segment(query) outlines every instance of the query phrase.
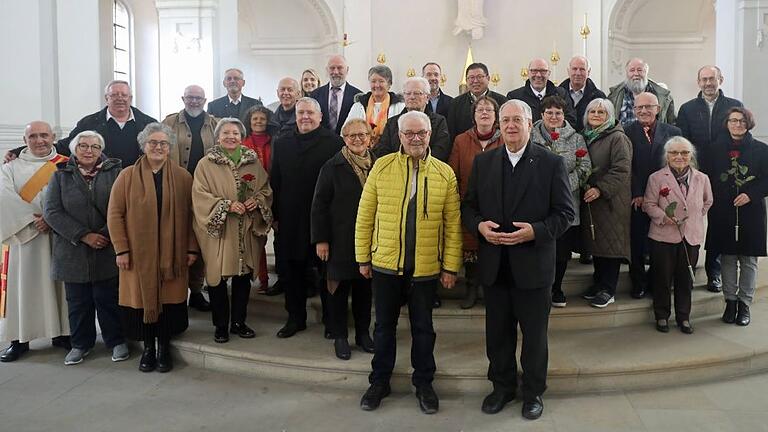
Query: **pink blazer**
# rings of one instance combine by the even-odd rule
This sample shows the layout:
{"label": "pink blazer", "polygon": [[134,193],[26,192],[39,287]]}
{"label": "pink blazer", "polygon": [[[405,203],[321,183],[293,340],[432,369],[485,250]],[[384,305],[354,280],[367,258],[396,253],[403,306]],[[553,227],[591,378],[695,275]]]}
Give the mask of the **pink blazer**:
{"label": "pink blazer", "polygon": [[[695,169],[691,168],[687,198],[683,192],[670,168],[666,166],[650,176],[646,189],[642,208],[649,215],[651,222],[648,237],[657,241],[674,244],[680,243],[682,239],[677,227],[673,224],[663,225],[666,207],[673,201],[678,203],[675,212],[675,216],[679,221],[687,217],[680,227],[684,237],[690,245],[700,245],[705,239],[704,217],[714,201],[708,176]],[[668,197],[662,197],[659,192],[665,187],[670,189]]]}

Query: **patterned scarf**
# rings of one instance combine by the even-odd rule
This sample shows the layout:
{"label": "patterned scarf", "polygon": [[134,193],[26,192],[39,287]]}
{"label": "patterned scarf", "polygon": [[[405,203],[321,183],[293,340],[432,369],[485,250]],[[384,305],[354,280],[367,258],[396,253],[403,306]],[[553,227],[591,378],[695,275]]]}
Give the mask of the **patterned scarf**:
{"label": "patterned scarf", "polygon": [[76,160],[78,169],[86,183],[89,184],[91,183],[101,169],[104,162],[99,163],[90,169],[85,168],[81,165],[77,159]]}
{"label": "patterned scarf", "polygon": [[690,166],[689,166],[680,171],[673,168],[671,169],[684,195],[687,196],[689,186],[689,182]]}
{"label": "patterned scarf", "polygon": [[358,179],[360,182],[361,186],[364,186],[369,172],[373,163],[370,152],[366,149],[364,156],[359,156],[355,154],[345,145],[341,150],[342,155],[351,166]]}
{"label": "patterned scarf", "polygon": [[372,143],[377,143],[379,138],[382,134],[388,119],[388,112],[390,104],[390,96],[388,92],[382,101],[378,115],[376,115],[374,119],[375,102],[372,94],[368,101],[366,111],[366,119],[373,129]]}
{"label": "patterned scarf", "polygon": [[607,121],[594,129],[589,126],[585,127],[583,134],[586,140],[587,145],[589,145],[598,138],[605,132],[615,126],[615,122]]}

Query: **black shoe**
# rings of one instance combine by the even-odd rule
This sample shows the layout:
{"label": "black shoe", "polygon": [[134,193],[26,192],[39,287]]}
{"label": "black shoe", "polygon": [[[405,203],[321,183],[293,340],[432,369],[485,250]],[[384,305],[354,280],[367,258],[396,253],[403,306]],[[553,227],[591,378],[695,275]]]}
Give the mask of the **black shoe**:
{"label": "black shoe", "polygon": [[390,395],[391,391],[389,383],[372,383],[369,387],[361,399],[360,405],[362,410],[368,411],[372,411],[376,409],[380,406],[382,399]]}
{"label": "black shoe", "polygon": [[738,301],[738,305],[737,307],[738,311],[735,320],[736,324],[740,326],[748,326],[751,320],[749,305],[741,301]]}
{"label": "black shoe", "polygon": [[158,343],[156,359],[156,371],[163,373],[168,372],[173,369],[173,364],[168,341]]}
{"label": "black shoe", "polygon": [[246,338],[247,339],[255,337],[255,332],[249,327],[244,323],[231,323],[230,333],[235,334],[242,338]]}
{"label": "black shoe", "polygon": [[278,331],[277,336],[279,338],[288,338],[293,336],[297,333],[306,329],[306,324],[298,325],[292,322],[288,322]]}
{"label": "black shoe", "polygon": [[562,308],[566,307],[567,303],[567,301],[566,297],[562,291],[561,290],[557,290],[552,292],[552,296],[551,301],[553,307]]}
{"label": "black shoe", "polygon": [[478,299],[478,286],[471,284],[467,284],[467,289],[465,297],[462,301],[460,305],[460,309],[469,309],[473,308],[476,304]]}
{"label": "black shoe", "polygon": [[588,253],[581,253],[579,259],[579,263],[582,264],[589,265],[587,264],[592,264],[593,260],[592,259],[592,255]]}
{"label": "black shoe", "polygon": [[324,338],[328,340],[330,340],[334,339],[332,334],[330,330],[326,329],[324,331]]}
{"label": "black shoe", "polygon": [[439,409],[439,400],[431,384],[428,384],[417,387],[416,392],[416,396],[419,402],[419,406],[421,410],[425,414],[432,414],[436,413]]}
{"label": "black shoe", "polygon": [[678,326],[681,332],[685,334],[691,334],[695,331],[694,330],[690,322],[691,321],[686,320],[679,323]]}
{"label": "black shoe", "polygon": [[668,333],[670,329],[669,327],[668,320],[664,319],[658,319],[656,322],[656,330],[663,333]]}
{"label": "black shoe", "polygon": [[143,372],[150,372],[155,370],[157,366],[156,350],[154,346],[154,339],[151,344],[145,343],[144,350],[140,360],[139,370]]}
{"label": "black shoe", "polygon": [[269,296],[275,296],[280,295],[284,293],[284,289],[282,286],[283,282],[282,281],[278,279],[272,286],[268,288],[264,291],[264,295]]}
{"label": "black shoe", "polygon": [[27,342],[21,343],[17,341],[12,341],[10,346],[0,355],[0,362],[12,362],[18,360],[21,356],[25,352],[29,351],[29,343]]}
{"label": "black shoe", "polygon": [[211,311],[211,307],[209,302],[205,299],[204,295],[200,292],[192,292],[189,297],[188,306],[202,312],[207,312]]}
{"label": "black shoe", "polygon": [[598,285],[592,285],[587,289],[585,293],[582,294],[582,298],[586,300],[593,300],[601,290]]}
{"label": "black shoe", "polygon": [[712,292],[717,293],[722,291],[722,281],[720,276],[713,276],[708,279],[707,288],[708,291]]}
{"label": "black shoe", "polygon": [[375,353],[375,346],[373,341],[367,332],[356,336],[355,340],[355,344],[359,347],[365,352],[370,353]]}
{"label": "black shoe", "polygon": [[214,337],[214,341],[217,343],[225,343],[229,341],[229,334],[226,327],[216,327],[215,330]]}
{"label": "black shoe", "polygon": [[343,360],[349,360],[351,357],[351,350],[347,338],[336,338],[334,342],[334,346],[335,352],[336,357]]}
{"label": "black shoe", "polygon": [[543,411],[543,402],[540,396],[536,396],[532,401],[527,401],[523,402],[522,409],[522,416],[527,419],[532,420],[538,419],[542,415]]}
{"label": "black shoe", "polygon": [[736,320],[737,312],[737,300],[726,300],[726,306],[724,312],[722,316],[722,321],[729,324],[733,324]]}
{"label": "black shoe", "polygon": [[441,299],[439,297],[435,297],[433,301],[432,306],[433,309],[440,308],[442,305]]}
{"label": "black shoe", "polygon": [[632,298],[637,299],[641,299],[645,297],[647,293],[646,288],[644,283],[637,283],[639,284],[634,284],[631,290],[630,294]]}
{"label": "black shoe", "polygon": [[511,402],[515,397],[515,392],[506,392],[498,389],[494,389],[493,392],[486,396],[483,401],[481,411],[487,414],[495,414],[501,411],[507,403]]}
{"label": "black shoe", "polygon": [[70,336],[58,336],[53,338],[52,339],[52,346],[62,348],[68,351],[72,349],[71,344],[71,340]]}

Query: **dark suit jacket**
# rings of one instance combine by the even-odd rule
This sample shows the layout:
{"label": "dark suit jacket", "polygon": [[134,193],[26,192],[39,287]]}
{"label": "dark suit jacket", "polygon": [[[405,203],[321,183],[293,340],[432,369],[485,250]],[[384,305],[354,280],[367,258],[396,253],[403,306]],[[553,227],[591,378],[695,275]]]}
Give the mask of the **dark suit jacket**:
{"label": "dark suit jacket", "polygon": [[[477,155],[474,160],[466,194],[462,204],[462,220],[466,228],[477,235],[479,242],[477,269],[481,284],[490,286],[496,281],[501,265],[509,265],[517,290],[550,289],[554,280],[556,239],[566,231],[575,217],[568,175],[563,158],[541,147],[529,142],[522,158],[515,169],[520,170],[517,187],[506,196],[512,204],[514,221],[531,223],[536,234],[533,241],[513,246],[501,246],[488,243],[478,230],[478,223],[489,220],[501,224],[503,217],[502,191],[504,160],[508,156],[504,145]],[[508,248],[508,263],[501,263],[502,247]]]}
{"label": "dark suit jacket", "polygon": [[[207,110],[208,113],[218,118],[226,117],[226,110],[230,104],[229,98],[228,94],[223,96],[208,103]],[[260,99],[256,99],[241,95],[241,100],[240,102],[238,119],[242,120],[242,117],[251,106],[258,105],[263,105]]]}
{"label": "dark suit jacket", "polygon": [[[534,123],[542,118],[542,114],[540,105],[541,101],[533,92],[530,86],[530,82],[528,79],[524,86],[511,91],[506,95],[507,100],[517,99],[526,102],[531,109]],[[558,95],[562,97],[566,103],[566,108],[564,111],[565,118],[574,129],[576,128],[576,113],[571,99],[565,90],[554,85],[551,81],[547,81],[546,88],[546,96]]]}
{"label": "dark suit jacket", "polygon": [[[474,117],[473,100],[469,91],[456,97],[452,100],[448,115],[446,118],[449,130],[451,144],[455,140],[456,136],[474,127]],[[504,96],[489,89],[486,95],[494,99],[500,107],[507,100]]]}
{"label": "dark suit jacket", "polygon": [[[442,116],[447,118],[453,98],[443,93],[442,90],[439,90],[439,98],[437,104],[437,108],[436,113]],[[432,105],[430,101],[428,101],[426,108],[424,112],[428,114],[433,112]]]}
{"label": "dark suit jacket", "polygon": [[633,153],[631,175],[631,187],[632,197],[643,197],[645,194],[646,186],[650,175],[662,168],[665,155],[663,149],[664,145],[669,138],[682,135],[680,129],[674,126],[656,121],[655,130],[653,137],[653,141],[650,146],[639,121],[634,121],[625,128],[625,132],[632,142]]}
{"label": "dark suit jacket", "polygon": [[[354,96],[364,92],[347,82],[345,88],[339,113],[337,125],[334,131],[337,135],[340,135],[341,129],[345,122],[351,108],[354,103]],[[322,117],[321,126],[330,129],[329,122],[329,99],[330,83],[329,83],[318,88],[311,93],[310,97],[314,98],[320,105],[322,113]]]}
{"label": "dark suit jacket", "polygon": [[[451,152],[452,147],[452,143],[449,138],[449,133],[445,118],[441,115],[429,112],[427,115],[429,117],[431,125],[431,132],[429,146],[431,150],[431,155],[446,163]],[[399,128],[397,123],[400,116],[408,110],[404,109],[402,113],[388,119],[379,142],[373,150],[377,158],[400,150]]]}
{"label": "dark suit jacket", "polygon": [[563,89],[570,102],[575,107],[576,124],[571,124],[577,132],[581,132],[584,128],[583,118],[586,111],[586,106],[593,100],[597,98],[605,99],[606,95],[599,89],[595,85],[593,81],[588,77],[583,91],[583,95],[578,104],[573,104],[573,100],[570,96],[570,79],[567,79],[561,83],[559,87]]}

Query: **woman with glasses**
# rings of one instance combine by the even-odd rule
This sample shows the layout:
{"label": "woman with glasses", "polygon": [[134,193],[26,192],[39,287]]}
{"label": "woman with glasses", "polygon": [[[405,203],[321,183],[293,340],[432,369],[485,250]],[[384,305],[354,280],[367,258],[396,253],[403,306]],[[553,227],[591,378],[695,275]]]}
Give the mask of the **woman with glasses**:
{"label": "woman with glasses", "polygon": [[128,347],[123,338],[118,305],[118,269],[115,263],[115,253],[107,226],[107,209],[113,184],[121,170],[121,160],[105,157],[102,152],[104,145],[103,137],[95,131],[83,131],[74,137],[69,146],[72,157],[65,163],[60,163],[48,186],[43,216],[54,232],[53,242],[52,279],[64,282],[71,333],[71,349],[64,359],[65,366],[79,364],[92,350],[96,341],[96,331],[95,320],[97,316],[105,345],[112,351],[112,361],[122,361],[129,357]]}
{"label": "woman with glasses", "polygon": [[328,298],[326,323],[334,342],[335,355],[340,359],[347,360],[352,356],[348,340],[347,321],[348,297],[352,296],[352,310],[355,323],[355,343],[365,352],[372,353],[375,347],[369,333],[372,298],[371,281],[361,276],[355,256],[355,242],[354,233],[358,206],[363,187],[374,162],[374,157],[368,148],[372,129],[364,119],[349,119],[341,129],[345,145],[338,153],[323,165],[318,178],[313,198],[311,216],[311,242],[315,244],[317,257],[326,264]]}
{"label": "woman with glasses", "polygon": [[[474,127],[456,137],[448,162],[456,176],[459,188],[460,198],[463,199],[466,192],[474,158],[479,154],[497,147],[503,144],[498,121],[498,113],[499,105],[494,99],[488,96],[480,96],[473,106],[474,113],[473,118]],[[463,262],[465,273],[465,281],[467,290],[464,299],[460,305],[461,309],[471,309],[477,302],[480,290],[475,278],[475,265],[477,261],[478,243],[476,236],[463,227]]]}
{"label": "woman with glasses", "polygon": [[107,224],[116,255],[116,263],[119,270],[119,304],[121,308],[125,336],[130,339],[143,341],[144,348],[139,367],[142,372],[158,371],[167,372],[173,368],[169,347],[170,338],[188,328],[187,294],[188,284],[188,268],[197,258],[199,248],[192,229],[191,195],[192,177],[185,169],[174,163],[168,163],[169,153],[176,144],[175,136],[169,127],[160,123],[149,123],[136,139],[143,154],[135,164],[124,169],[116,179],[110,198],[107,216]]}
{"label": "woman with glasses", "polygon": [[586,145],[583,138],[565,118],[566,111],[569,107],[568,103],[560,96],[546,96],[541,102],[540,108],[542,119],[534,123],[531,133],[531,142],[539,145],[564,158],[569,178],[575,212],[575,218],[570,228],[556,241],[556,255],[555,278],[552,288],[552,306],[557,307],[565,307],[567,299],[562,290],[562,282],[572,250],[578,249],[579,237],[579,229],[580,185],[579,178],[588,174],[591,168],[591,161],[588,153],[582,154],[579,150],[586,151]]}
{"label": "woman with glasses", "polygon": [[749,307],[755,295],[758,257],[766,255],[766,211],[765,198],[768,193],[768,146],[752,136],[750,132],[756,125],[751,111],[736,106],[728,111],[725,124],[728,134],[720,134],[710,153],[711,169],[710,173],[714,199],[714,203],[709,214],[707,235],[705,249],[720,252],[721,258],[723,289],[726,304],[722,321],[743,326],[749,325],[751,319]]}
{"label": "woman with glasses", "polygon": [[674,299],[675,319],[681,332],[689,334],[694,332],[690,320],[691,298],[694,276],[693,270],[697,263],[700,245],[704,239],[704,218],[713,201],[709,178],[694,167],[695,153],[693,145],[685,138],[677,136],[666,141],[663,149],[665,166],[651,175],[648,180],[643,201],[642,208],[651,220],[649,232],[651,259],[653,263],[652,281],[653,305],[657,330],[665,333],[669,331],[668,321],[671,313],[670,293],[674,282]]}

